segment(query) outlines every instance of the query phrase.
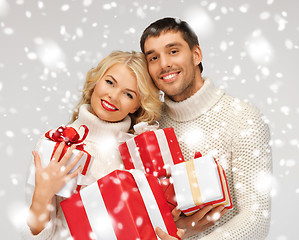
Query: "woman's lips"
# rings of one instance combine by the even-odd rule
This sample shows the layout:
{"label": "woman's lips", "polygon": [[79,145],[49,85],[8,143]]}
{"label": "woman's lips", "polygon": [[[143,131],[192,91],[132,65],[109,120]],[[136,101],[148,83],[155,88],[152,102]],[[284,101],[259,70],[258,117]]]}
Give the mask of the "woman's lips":
{"label": "woman's lips", "polygon": [[117,108],[112,104],[107,101],[106,101],[102,99],[101,100],[101,104],[104,109],[108,111],[113,111],[113,112],[118,110],[118,108]]}

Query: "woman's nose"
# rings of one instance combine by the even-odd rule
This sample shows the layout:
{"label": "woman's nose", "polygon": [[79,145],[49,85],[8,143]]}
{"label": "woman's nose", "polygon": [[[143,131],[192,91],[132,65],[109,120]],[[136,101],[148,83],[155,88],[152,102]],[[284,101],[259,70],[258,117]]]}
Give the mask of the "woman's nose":
{"label": "woman's nose", "polygon": [[110,99],[111,98],[113,100],[118,100],[120,96],[121,91],[119,91],[121,90],[117,88],[113,88],[109,91],[108,95]]}

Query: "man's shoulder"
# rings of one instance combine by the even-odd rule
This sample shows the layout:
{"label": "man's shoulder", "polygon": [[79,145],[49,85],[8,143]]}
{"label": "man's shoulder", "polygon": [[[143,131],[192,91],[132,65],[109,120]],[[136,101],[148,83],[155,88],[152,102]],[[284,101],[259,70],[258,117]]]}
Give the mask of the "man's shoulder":
{"label": "man's shoulder", "polygon": [[245,112],[260,113],[260,111],[255,105],[250,102],[249,101],[240,99],[226,94],[225,93],[219,103],[223,105],[225,105],[233,110],[237,110],[241,112]]}

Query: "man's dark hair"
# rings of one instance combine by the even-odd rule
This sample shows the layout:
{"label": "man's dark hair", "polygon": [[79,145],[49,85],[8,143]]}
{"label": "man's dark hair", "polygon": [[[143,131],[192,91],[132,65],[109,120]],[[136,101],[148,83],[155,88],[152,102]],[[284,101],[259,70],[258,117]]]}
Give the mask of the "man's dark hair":
{"label": "man's dark hair", "polygon": [[[170,31],[179,32],[181,33],[183,38],[188,44],[190,49],[193,50],[194,45],[199,45],[198,39],[196,34],[195,33],[191,28],[188,23],[179,19],[175,18],[168,17],[166,18],[160,19],[154,22],[147,27],[144,31],[141,37],[140,42],[140,47],[143,53],[144,53],[144,45],[147,38],[152,37],[156,37],[160,36],[161,33],[164,33]],[[201,62],[199,66],[201,73],[203,72],[203,67]]]}

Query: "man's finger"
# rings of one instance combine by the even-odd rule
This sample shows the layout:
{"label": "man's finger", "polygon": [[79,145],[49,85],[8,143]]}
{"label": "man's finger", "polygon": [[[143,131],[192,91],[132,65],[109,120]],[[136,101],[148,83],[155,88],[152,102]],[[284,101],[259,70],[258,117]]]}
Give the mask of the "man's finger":
{"label": "man's finger", "polygon": [[200,222],[201,225],[205,225],[211,223],[212,223],[212,225],[216,223],[221,217],[221,213],[224,208],[224,207],[222,204],[221,206],[217,206],[217,207],[213,209],[208,213],[206,215]]}
{"label": "man's finger", "polygon": [[159,227],[158,227],[155,229],[156,233],[160,239],[165,240],[177,240],[177,238],[171,236],[166,233]]}
{"label": "man's finger", "polygon": [[172,214],[174,221],[177,221],[180,217],[181,211],[179,209],[175,208],[172,210]]}
{"label": "man's finger", "polygon": [[177,234],[179,238],[182,238],[185,233],[185,230],[181,229],[178,229]]}
{"label": "man's finger", "polygon": [[189,216],[193,218],[191,219],[195,222],[197,222],[203,219],[208,212],[212,210],[211,209],[214,207],[212,205],[208,205],[202,208],[191,216]]}
{"label": "man's finger", "polygon": [[163,238],[167,237],[167,234],[159,227],[157,227],[156,230],[155,230],[159,238]]}

